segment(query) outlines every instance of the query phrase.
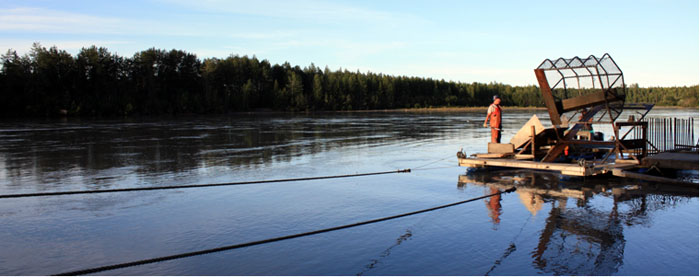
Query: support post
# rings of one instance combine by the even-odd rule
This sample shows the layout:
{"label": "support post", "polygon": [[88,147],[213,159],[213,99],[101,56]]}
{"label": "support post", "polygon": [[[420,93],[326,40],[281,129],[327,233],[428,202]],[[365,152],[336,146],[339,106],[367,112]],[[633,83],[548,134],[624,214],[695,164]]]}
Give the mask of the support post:
{"label": "support post", "polygon": [[644,145],[642,151],[642,156],[643,158],[647,156],[647,128],[648,124],[647,122],[643,122],[642,127],[642,139],[644,143]]}
{"label": "support post", "polygon": [[535,153],[536,148],[535,145],[535,141],[536,133],[535,126],[533,125],[531,125],[531,153],[534,161],[536,160]]}
{"label": "support post", "polygon": [[550,87],[547,80],[544,69],[535,69],[535,74],[539,84],[542,96],[545,104],[548,110],[552,123],[556,128],[562,124],[560,117],[559,109],[558,109]]}

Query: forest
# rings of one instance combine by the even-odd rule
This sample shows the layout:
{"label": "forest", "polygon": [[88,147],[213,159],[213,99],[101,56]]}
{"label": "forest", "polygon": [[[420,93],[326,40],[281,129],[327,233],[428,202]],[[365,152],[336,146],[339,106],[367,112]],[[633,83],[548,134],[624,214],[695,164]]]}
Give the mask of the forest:
{"label": "forest", "polygon": [[[303,68],[286,63],[279,65],[253,57],[231,55],[226,58],[208,58],[201,60],[194,54],[179,50],[164,50],[152,48],[135,54],[131,57],[123,57],[109,52],[106,48],[93,46],[81,49],[75,57],[66,51],[55,47],[46,48],[36,42],[29,53],[21,56],[11,49],[1,56],[0,81],[0,117],[51,116],[69,115],[83,116],[163,115],[168,114],[219,114],[250,111],[332,111],[443,107],[482,107],[490,104],[493,94],[500,95],[504,106],[541,107],[543,103],[537,86],[514,86],[498,83],[463,83],[428,78],[386,75],[379,73],[322,69],[313,64]],[[626,101],[652,103],[662,106],[698,107],[698,86],[644,88],[633,84],[628,86]]]}

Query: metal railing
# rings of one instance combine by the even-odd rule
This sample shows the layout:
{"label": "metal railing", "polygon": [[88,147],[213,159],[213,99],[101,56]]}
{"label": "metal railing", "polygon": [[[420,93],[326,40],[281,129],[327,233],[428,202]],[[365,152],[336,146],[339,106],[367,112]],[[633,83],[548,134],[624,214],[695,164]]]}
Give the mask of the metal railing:
{"label": "metal railing", "polygon": [[[692,117],[687,119],[675,118],[648,118],[644,120],[649,123],[647,129],[648,153],[650,155],[670,151],[698,151],[698,142],[695,131],[695,121]],[[637,136],[641,137],[641,134],[634,134]]]}

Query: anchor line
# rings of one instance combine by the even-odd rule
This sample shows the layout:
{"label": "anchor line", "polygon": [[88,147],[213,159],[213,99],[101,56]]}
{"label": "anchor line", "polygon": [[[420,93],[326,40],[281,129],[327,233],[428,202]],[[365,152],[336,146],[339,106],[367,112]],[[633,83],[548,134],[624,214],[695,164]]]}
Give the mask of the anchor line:
{"label": "anchor line", "polygon": [[46,192],[34,193],[16,194],[0,195],[0,199],[5,198],[14,198],[37,197],[67,195],[84,194],[107,193],[156,190],[179,189],[193,188],[244,185],[268,183],[275,183],[301,181],[316,180],[325,179],[344,178],[365,176],[389,174],[400,173],[410,173],[412,169],[403,169],[399,170],[378,172],[325,176],[283,179],[269,180],[249,181],[224,183],[204,184],[180,185],[165,186],[145,187],[124,188],[118,189],[92,190],[68,191]]}
{"label": "anchor line", "polygon": [[[146,187],[121,188],[117,189],[91,190],[65,191],[11,194],[0,195],[0,199],[11,198],[43,197],[50,196],[85,194],[108,193],[139,191],[178,189],[209,187],[243,185],[269,183],[276,183],[302,181],[327,179],[344,178],[365,176],[389,174],[400,173],[410,173],[412,169],[408,168],[409,169],[404,169],[389,171],[364,173],[340,175],[297,178],[253,181],[232,182],[226,183],[203,184],[181,185]],[[414,169],[415,170],[428,170],[444,168],[448,168],[449,167],[421,168],[447,159],[451,157],[451,156],[425,164]]]}
{"label": "anchor line", "polygon": [[443,167],[438,167],[422,168],[412,169],[412,171],[416,171],[431,170],[440,169],[451,168],[455,168],[459,166],[441,166]]}
{"label": "anchor line", "polygon": [[441,161],[454,157],[454,155],[450,155],[450,156],[433,161],[423,165],[413,168],[415,170],[417,169],[421,169],[423,167],[434,164]]}
{"label": "anchor line", "polygon": [[136,261],[122,263],[92,268],[62,273],[56,275],[63,276],[82,275],[112,270],[165,261],[219,252],[280,241],[330,232],[359,226],[366,225],[399,218],[442,209],[502,194],[512,192],[517,189],[513,187],[504,191],[448,204],[402,214],[380,218],[339,226],[307,232],[256,241],[255,241],[190,252]]}

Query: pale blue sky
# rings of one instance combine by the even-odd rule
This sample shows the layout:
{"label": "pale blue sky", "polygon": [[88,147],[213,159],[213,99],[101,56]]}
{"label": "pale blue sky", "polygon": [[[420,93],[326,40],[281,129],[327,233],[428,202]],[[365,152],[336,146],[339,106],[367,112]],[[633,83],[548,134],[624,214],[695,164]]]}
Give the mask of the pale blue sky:
{"label": "pale blue sky", "polygon": [[697,0],[669,1],[360,1],[235,1],[211,0],[89,1],[56,1],[44,0],[8,1],[0,0],[0,52],[11,48],[25,54],[35,41],[47,47],[55,45],[74,54],[82,47],[93,45],[102,46],[123,56],[132,56],[135,52],[153,47],[164,49],[179,49],[197,54],[199,58],[214,57],[224,58],[232,54],[254,56],[275,63],[289,62],[303,67],[312,63],[323,68],[369,71],[386,74],[426,77],[464,82],[499,82],[515,85],[536,84],[532,70],[545,58],[551,58],[611,54],[625,74],[626,84],[638,83],[642,86],[696,85],[699,81],[699,9]]}

